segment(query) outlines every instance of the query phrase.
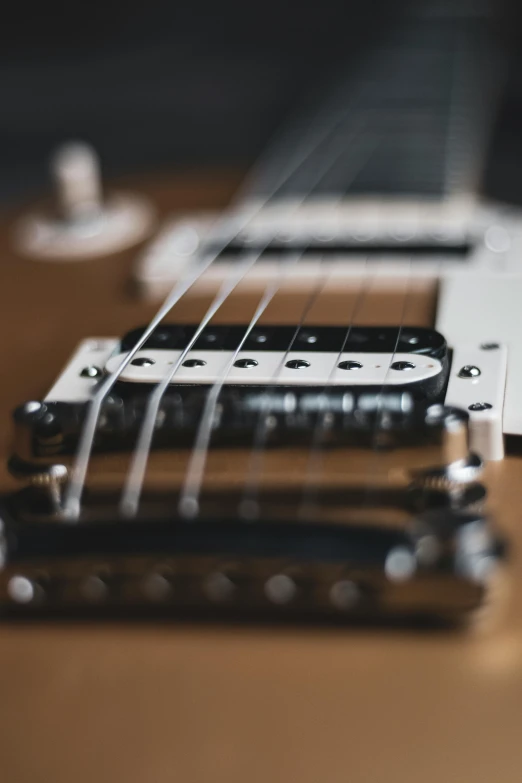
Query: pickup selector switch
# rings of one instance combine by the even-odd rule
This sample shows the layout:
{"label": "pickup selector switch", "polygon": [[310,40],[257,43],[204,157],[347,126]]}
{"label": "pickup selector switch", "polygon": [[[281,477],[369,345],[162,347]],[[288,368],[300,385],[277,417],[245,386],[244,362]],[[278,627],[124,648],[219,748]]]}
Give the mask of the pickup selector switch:
{"label": "pickup selector switch", "polygon": [[55,188],[55,210],[42,209],[26,215],[15,226],[14,242],[17,250],[23,255],[42,260],[81,260],[102,256],[121,251],[138,243],[150,234],[155,221],[155,212],[149,201],[141,196],[124,192],[109,193],[106,197],[103,191],[99,160],[95,150],[85,142],[69,142],[58,148],[51,159],[51,173]]}

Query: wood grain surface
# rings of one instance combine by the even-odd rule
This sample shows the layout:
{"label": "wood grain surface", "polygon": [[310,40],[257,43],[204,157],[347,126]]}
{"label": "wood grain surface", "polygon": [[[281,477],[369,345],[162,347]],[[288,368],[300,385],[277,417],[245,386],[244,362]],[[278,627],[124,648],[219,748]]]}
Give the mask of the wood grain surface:
{"label": "wood grain surface", "polygon": [[[270,781],[321,783],[518,783],[522,778],[522,584],[518,554],[521,541],[522,458],[513,455],[487,469],[492,509],[511,542],[511,594],[504,619],[492,635],[481,637],[448,634],[277,629],[159,624],[7,624],[0,627],[0,780],[9,783],[174,783],[266,783]],[[8,214],[0,227],[0,326],[1,334],[0,439],[2,456],[9,453],[11,409],[20,401],[42,397],[81,337],[117,335],[149,319],[155,307],[139,300],[128,285],[137,250],[101,260],[68,264],[32,262],[15,257],[8,235],[14,214]],[[218,172],[213,175],[136,183],[153,196],[162,211],[224,205],[237,180]],[[405,298],[370,295],[360,322],[393,323],[404,309]],[[330,290],[309,319],[324,322],[346,320],[347,296]],[[414,291],[406,299],[406,322],[422,324],[433,321],[433,295]],[[304,299],[287,293],[277,298],[266,320],[292,322],[302,310]],[[209,301],[196,293],[173,313],[173,320],[196,321]],[[240,291],[221,315],[222,321],[243,319],[253,304]],[[13,484],[2,468],[1,485],[5,490]]]}

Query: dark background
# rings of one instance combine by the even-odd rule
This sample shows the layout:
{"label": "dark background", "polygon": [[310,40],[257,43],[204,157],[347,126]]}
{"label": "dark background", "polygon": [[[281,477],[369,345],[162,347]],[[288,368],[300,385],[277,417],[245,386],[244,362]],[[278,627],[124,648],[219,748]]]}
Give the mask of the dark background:
{"label": "dark background", "polygon": [[[247,167],[264,146],[274,130],[311,91],[316,90],[341,68],[351,69],[365,50],[418,9],[422,2],[317,0],[309,3],[253,2],[229,2],[158,0],[130,4],[119,0],[101,2],[23,3],[11,5],[0,29],[0,199],[15,200],[35,194],[46,185],[46,157],[59,142],[72,138],[89,139],[98,149],[108,176],[211,166]],[[507,78],[492,143],[485,188],[490,194],[522,202],[522,99],[521,14],[513,1],[492,4],[491,29],[506,57]],[[454,14],[459,0],[447,5]],[[442,4],[428,1],[427,8],[436,8]],[[464,13],[470,3],[461,2]]]}

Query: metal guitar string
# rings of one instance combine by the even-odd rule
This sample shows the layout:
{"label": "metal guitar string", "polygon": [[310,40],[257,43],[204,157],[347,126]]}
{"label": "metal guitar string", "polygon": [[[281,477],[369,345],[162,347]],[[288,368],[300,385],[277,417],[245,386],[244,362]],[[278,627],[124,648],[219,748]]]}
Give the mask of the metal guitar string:
{"label": "metal guitar string", "polygon": [[[314,431],[309,456],[307,471],[300,502],[298,517],[303,520],[308,520],[315,509],[314,503],[318,490],[318,478],[320,474],[324,452],[322,447],[324,443],[326,434],[333,423],[333,419],[326,410],[322,415],[319,411]],[[383,381],[377,394],[377,409],[372,440],[372,448],[374,451],[377,443],[377,433],[379,425],[379,417],[389,374],[400,340],[401,332],[406,311],[409,291],[408,281],[410,276],[408,272],[405,296],[401,310],[401,317],[393,350]],[[333,381],[339,362],[344,351],[357,317],[359,309],[367,293],[369,284],[374,278],[364,275],[358,300],[352,313],[351,322],[348,328],[341,348],[322,392],[322,404],[325,408],[327,401],[325,392]],[[372,471],[368,469],[367,474],[371,475]],[[411,258],[408,269],[411,270]]]}
{"label": "metal guitar string", "polygon": [[296,253],[287,257],[284,262],[280,262],[279,274],[276,280],[268,284],[255,312],[238,345],[226,365],[223,372],[219,378],[212,386],[207,396],[182,488],[178,505],[179,514],[186,518],[194,518],[199,512],[199,496],[203,478],[219,395],[240,351],[263,313],[278,291],[283,277],[290,267],[298,263],[302,254]]}
{"label": "metal guitar string", "polygon": [[[170,383],[200,334],[228,297],[262,255],[265,248],[271,243],[269,239],[254,253],[250,254],[240,263],[231,279],[224,282],[195,333],[171,369],[155,388],[149,397],[137,444],[124,487],[120,504],[120,511],[126,516],[132,516],[137,513],[158,412],[161,401]],[[348,139],[343,135],[340,149],[335,145],[334,154],[328,156],[327,162],[314,175],[314,179],[308,186],[308,191],[294,205],[295,212],[304,203],[346,150],[346,144],[352,142],[361,132],[356,130]],[[296,258],[295,262],[301,259],[305,251],[301,250]],[[218,379],[215,384],[222,384],[225,380]],[[288,259],[291,266],[295,261]],[[224,370],[226,378],[228,370]]]}
{"label": "metal guitar string", "polygon": [[306,519],[313,507],[313,493],[317,488],[317,484],[312,482],[312,477],[318,475],[320,471],[320,464],[322,453],[321,448],[322,442],[330,425],[328,412],[322,412],[327,405],[326,393],[333,380],[343,353],[350,338],[351,332],[366,297],[371,278],[367,275],[368,259],[366,255],[361,282],[355,303],[351,311],[350,320],[340,349],[337,355],[331,371],[321,391],[319,408],[312,435],[307,468],[298,515],[302,519]]}
{"label": "metal guitar string", "polygon": [[[211,252],[205,254],[192,272],[188,272],[173,288],[141,336],[122,360],[114,372],[101,383],[90,400],[77,451],[72,465],[70,478],[65,489],[62,511],[63,518],[73,521],[80,517],[81,501],[101,407],[119,377],[156,328],[182,297],[214,262],[229,243],[243,231],[255,215],[274,198],[284,185],[304,164],[315,150],[334,133],[345,117],[345,113],[335,117],[334,122],[327,125],[314,134],[301,155],[284,171],[275,185],[265,197],[251,209],[240,211],[243,195],[243,188],[239,192],[238,197],[224,217],[217,221],[213,231],[220,236],[225,235]],[[234,203],[239,203],[234,213]]]}
{"label": "metal guitar string", "polygon": [[129,517],[136,515],[139,505],[139,501],[158,413],[163,396],[174,376],[197,341],[200,335],[228,297],[257,261],[265,248],[263,247],[257,251],[247,254],[234,270],[235,274],[225,280],[197,328],[194,334],[173,365],[171,369],[155,387],[148,399],[142,424],[139,432],[137,444],[133,454],[131,465],[125,482],[120,503],[120,514]]}
{"label": "metal guitar string", "polygon": [[[463,88],[462,82],[466,77],[465,69],[462,65],[462,61],[468,54],[466,36],[461,36],[457,34],[453,52],[453,69],[452,98],[446,133],[445,195],[448,199],[456,188],[456,182],[452,187],[451,168],[457,168],[458,152],[454,147],[459,136],[455,131],[455,127],[458,123],[459,117],[460,102],[456,99],[460,87],[461,93]],[[407,313],[408,303],[411,295],[412,271],[412,257],[408,263],[408,271],[405,282],[405,293],[401,312],[401,316],[393,353],[377,398],[377,408],[372,439],[373,465],[369,465],[368,475],[376,475],[377,452],[379,433],[383,428],[386,415],[384,408],[384,392],[394,359],[399,344]],[[372,496],[375,492],[375,484],[366,483],[364,505],[370,506]],[[441,279],[445,261],[440,257],[437,262],[436,279]],[[474,173],[468,170],[467,192],[471,191],[469,178]]]}
{"label": "metal guitar string", "polygon": [[288,346],[275,372],[270,385],[264,392],[260,411],[258,416],[250,460],[241,500],[238,506],[238,512],[244,519],[252,519],[258,516],[259,508],[257,497],[259,486],[259,480],[266,441],[270,428],[269,424],[272,407],[272,398],[271,394],[276,388],[274,383],[280,375],[286,363],[287,358],[295,343],[308,314],[325,286],[329,276],[328,273],[321,276],[304,306],[297,326],[294,331]]}
{"label": "metal guitar string", "polygon": [[[318,478],[321,468],[323,453],[322,446],[325,435],[331,423],[327,412],[323,417],[318,416],[312,441],[306,479],[303,485],[303,490],[299,513],[299,518],[308,518],[314,506],[314,501],[318,488]],[[406,276],[405,294],[401,312],[401,316],[393,352],[377,397],[377,407],[372,442],[372,450],[376,453],[379,429],[384,420],[385,412],[383,412],[384,392],[401,336],[411,290],[411,280],[412,258],[410,257],[408,264],[408,272]],[[446,198],[451,194],[450,180],[448,175],[449,165],[454,157],[453,145],[457,134],[453,133],[459,110],[459,105],[455,98],[460,75],[458,65],[462,53],[457,42],[454,53],[453,66],[452,102],[446,133],[446,164],[445,188]],[[350,326],[342,348],[327,383],[330,384],[349,336]],[[365,506],[370,502],[371,488],[367,482],[365,496]],[[438,269],[436,277],[439,278],[444,262],[441,257],[438,262]],[[369,465],[367,473],[371,476],[374,472]],[[355,311],[352,316],[352,325],[356,317]]]}
{"label": "metal guitar string", "polygon": [[[270,386],[264,392],[262,404],[258,417],[254,439],[247,476],[241,500],[238,507],[239,514],[246,519],[254,518],[258,515],[259,509],[257,497],[266,441],[269,431],[270,416],[272,409],[272,393],[275,387],[275,383],[280,376],[285,366],[289,354],[294,346],[298,336],[310,311],[326,284],[329,276],[328,274],[321,276],[304,307],[299,321],[287,348],[272,377]],[[332,201],[333,206],[341,202],[355,179],[362,169],[369,161],[377,145],[375,140],[371,138],[367,156],[362,158],[351,172],[349,180],[344,186],[343,192],[339,194],[338,198]],[[367,256],[364,263],[366,268]]]}
{"label": "metal guitar string", "polygon": [[[379,432],[383,429],[386,418],[386,412],[384,408],[384,394],[392,367],[396,353],[397,353],[406,317],[408,304],[411,293],[411,276],[412,258],[410,257],[408,264],[408,274],[406,275],[404,297],[401,310],[401,314],[395,342],[392,354],[377,396],[377,401],[375,421],[372,436],[372,452],[373,456],[372,460],[373,466],[369,465],[367,473],[369,477],[377,474],[376,465],[378,460],[377,455]],[[365,488],[365,494],[364,505],[369,507],[371,500],[372,492],[374,490],[372,485],[368,479]]]}
{"label": "metal guitar string", "polygon": [[[199,504],[198,500],[201,489],[218,398],[224,384],[238,354],[251,331],[258,321],[268,304],[279,289],[282,281],[291,268],[301,260],[305,252],[303,249],[287,258],[281,265],[277,286],[268,285],[263,299],[240,344],[221,375],[214,384],[209,394],[197,433],[195,443],[181,493],[179,508],[181,515],[188,517],[194,517],[199,512]],[[308,198],[345,152],[347,142],[353,141],[353,136],[347,140],[343,134],[340,146],[336,144],[332,153],[316,173],[313,184],[306,195],[302,196],[298,203],[294,206],[295,210]]]}

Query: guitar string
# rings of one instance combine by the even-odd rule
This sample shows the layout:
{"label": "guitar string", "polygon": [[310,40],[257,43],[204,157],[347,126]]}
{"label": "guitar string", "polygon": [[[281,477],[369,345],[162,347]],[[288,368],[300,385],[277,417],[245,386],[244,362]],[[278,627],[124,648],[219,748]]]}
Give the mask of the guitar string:
{"label": "guitar string", "polygon": [[[269,422],[272,410],[272,399],[271,394],[276,388],[275,383],[279,377],[286,363],[289,354],[294,346],[300,331],[308,315],[331,275],[331,271],[322,275],[305,304],[298,324],[292,335],[290,342],[271,380],[271,386],[264,391],[260,410],[258,415],[252,448],[241,500],[238,506],[239,515],[246,519],[252,519],[258,516],[259,506],[257,499],[259,480],[267,437],[270,430]],[[321,257],[322,264],[325,257]]]}
{"label": "guitar string", "polygon": [[[408,272],[406,276],[405,285],[404,297],[401,310],[401,314],[394,347],[377,399],[376,414],[371,443],[372,443],[372,453],[367,473],[367,475],[375,477],[377,474],[378,450],[379,432],[383,430],[386,415],[385,404],[385,393],[392,368],[396,354],[397,354],[407,314],[408,306],[411,294],[411,281],[412,259],[410,256],[408,267]],[[369,480],[366,482],[364,504],[367,508],[371,502],[372,494],[374,494],[375,480],[373,487]]]}
{"label": "guitar string", "polygon": [[[265,390],[261,408],[259,412],[250,460],[241,500],[238,507],[240,515],[247,519],[255,518],[259,514],[258,494],[263,461],[267,439],[270,428],[269,423],[272,410],[272,395],[277,381],[284,369],[289,354],[294,346],[300,331],[312,307],[332,274],[331,270],[320,278],[318,284],[312,292],[302,312],[300,320],[294,332],[287,348],[272,377],[269,388]],[[359,173],[368,163],[377,148],[377,140],[371,137],[367,146],[367,155],[361,158],[350,173],[350,177],[343,190],[332,203],[333,207],[340,204]],[[367,256],[363,265],[365,270],[367,261]]]}
{"label": "guitar string", "polygon": [[[73,521],[79,517],[83,491],[100,413],[103,403],[119,377],[159,324],[192,286],[214,262],[231,241],[237,237],[257,214],[272,200],[293,175],[303,166],[313,153],[336,131],[343,121],[345,114],[337,115],[333,123],[326,125],[312,135],[310,143],[306,145],[304,152],[285,170],[276,184],[263,199],[248,210],[241,211],[237,206],[238,214],[234,213],[234,206],[214,225],[213,234],[226,235],[211,252],[205,254],[192,272],[188,272],[173,288],[141,336],[119,364],[113,373],[107,376],[94,393],[89,403],[78,446],[64,494],[62,513],[63,518]],[[243,190],[241,187],[239,197],[240,207]]]}
{"label": "guitar string", "polygon": [[[372,438],[372,455],[371,462],[368,466],[367,476],[373,476],[377,474],[379,435],[383,428],[386,415],[384,394],[400,342],[412,290],[412,266],[413,260],[410,255],[408,266],[408,271],[406,275],[404,299],[401,310],[401,316],[394,347],[377,400],[375,423]],[[447,130],[446,160],[449,164],[453,151],[451,146],[453,125],[455,121],[455,116],[459,110],[455,95],[464,68],[458,64],[464,55],[465,44],[457,35],[457,40],[454,46],[452,77],[452,103]],[[365,489],[364,506],[369,507],[376,492],[376,482],[371,483],[368,479]],[[439,258],[436,267],[436,279],[441,279],[443,269],[445,265],[443,258]],[[451,190],[448,186],[448,165],[446,165],[445,192],[447,198]]]}
{"label": "guitar string", "polygon": [[[241,263],[239,271],[230,282],[225,283],[208,310],[195,333],[182,353],[173,366],[150,395],[135,449],[120,501],[120,510],[126,517],[133,516],[137,513],[158,413],[162,398],[184,359],[205,327],[231,293],[262,255],[265,248],[271,243],[268,239],[265,244]],[[293,211],[297,212],[298,208],[311,196],[316,188],[346,150],[346,144],[353,143],[362,131],[354,131],[348,139],[343,135],[341,139],[342,143],[339,149],[335,148],[333,153],[319,171],[314,172],[314,179],[308,186],[308,190],[293,206]],[[302,258],[304,251],[300,251],[298,259]]]}
{"label": "guitar string", "polygon": [[239,284],[258,260],[268,243],[265,246],[252,253],[247,254],[235,269],[235,273],[231,279],[227,278],[220,287],[218,292],[193,335],[170,370],[154,388],[148,399],[142,424],[139,432],[138,439],[124,486],[120,502],[120,513],[125,516],[132,517],[137,513],[139,501],[158,413],[163,396],[174,376],[197,341],[203,331],[228,297]]}
{"label": "guitar string", "polygon": [[317,489],[316,483],[312,482],[312,477],[317,477],[320,471],[320,464],[322,453],[321,445],[329,428],[329,421],[328,412],[323,409],[327,407],[326,393],[334,378],[343,353],[350,338],[351,332],[366,298],[370,286],[370,282],[374,279],[367,274],[369,260],[366,256],[358,293],[350,315],[350,321],[346,330],[341,347],[336,357],[331,370],[320,394],[317,416],[311,439],[308,461],[297,518],[305,519],[309,516],[309,512],[313,507],[314,493]]}
{"label": "guitar string", "polygon": [[221,376],[212,386],[206,400],[189,462],[178,505],[178,510],[181,516],[189,519],[197,516],[199,512],[199,498],[207,459],[210,440],[214,423],[219,396],[229,374],[233,367],[238,355],[258,321],[280,288],[282,280],[288,272],[290,267],[298,263],[301,258],[301,252],[289,256],[281,263],[278,278],[266,286],[263,296],[255,312],[238,345],[227,363]]}
{"label": "guitar string", "polygon": [[[408,266],[408,271],[406,275],[404,297],[401,310],[401,316],[393,351],[377,398],[376,414],[372,438],[372,457],[368,466],[367,475],[375,477],[377,471],[379,435],[383,428],[386,415],[384,393],[387,387],[389,376],[392,371],[392,365],[399,346],[411,295],[412,283],[412,266],[413,260],[410,255]],[[445,190],[446,201],[451,196],[452,192],[449,181],[449,165],[455,156],[452,145],[454,141],[453,127],[459,112],[459,103],[454,99],[462,76],[463,67],[458,65],[464,54],[465,46],[458,36],[453,50],[452,89],[452,97],[450,113],[447,129],[446,147]],[[369,507],[376,490],[376,483],[374,479],[373,485],[367,479],[363,505]],[[444,259],[440,257],[437,262],[435,278],[441,280],[445,263]]]}
{"label": "guitar string", "polygon": [[[324,458],[324,445],[328,431],[335,421],[327,412],[319,411],[313,434],[305,480],[304,479],[298,517],[303,520],[310,520],[316,507],[315,503],[319,489],[319,479]],[[401,314],[393,350],[384,377],[377,394],[377,409],[373,431],[371,439],[372,451],[376,452],[380,414],[385,390],[393,362],[399,345],[404,319],[407,309],[411,263],[411,258],[408,264],[404,297],[401,309]],[[358,314],[354,311],[341,349],[334,364],[326,385],[323,390],[323,406],[326,407],[326,390],[333,382],[341,357],[344,352]],[[369,290],[369,285],[376,277],[364,277],[362,285],[362,297],[358,300],[361,305]],[[375,463],[372,471],[370,464],[366,472],[367,477],[364,506],[368,504],[369,500],[368,488],[370,477],[375,473]]]}
{"label": "guitar string", "polygon": [[[238,348],[222,374],[216,381],[210,391],[200,423],[182,489],[179,504],[179,511],[183,516],[192,518],[199,513],[199,496],[202,486],[215,413],[219,395],[237,355],[252,329],[271,299],[279,289],[284,278],[293,266],[299,263],[307,249],[303,249],[289,257],[282,264],[278,285],[273,291],[269,288],[270,297],[265,306],[256,312],[257,317],[250,324]],[[340,138],[341,144],[335,146],[333,152],[316,173],[315,179],[309,193],[303,196],[294,208],[297,212],[298,207],[308,199],[346,151],[346,144],[354,140],[352,136],[348,141],[344,135]]]}
{"label": "guitar string", "polygon": [[[318,414],[316,425],[313,436],[307,471],[307,476],[303,485],[303,490],[299,513],[299,518],[308,518],[314,507],[314,498],[318,490],[318,477],[320,473],[324,455],[322,447],[330,420],[327,413],[322,417]],[[379,415],[383,406],[384,391],[399,343],[411,288],[411,278],[412,261],[411,256],[408,263],[408,272],[406,276],[406,287],[401,316],[393,353],[386,371],[378,396],[377,409],[372,440],[373,451],[376,451],[378,437]],[[335,373],[342,353],[349,337],[350,326],[342,348],[327,383],[329,384]],[[459,76],[459,70],[454,56],[453,69],[453,93]],[[450,159],[451,123],[448,122],[446,160]],[[439,278],[444,263],[441,258],[437,265],[437,278]],[[452,105],[451,120],[458,110],[457,103],[453,100]],[[369,483],[367,482],[365,501],[369,501]],[[372,472],[369,465],[367,473],[368,477]],[[352,325],[356,316],[352,315]],[[446,169],[446,182],[447,180],[447,167]],[[448,189],[446,185],[446,193]]]}

